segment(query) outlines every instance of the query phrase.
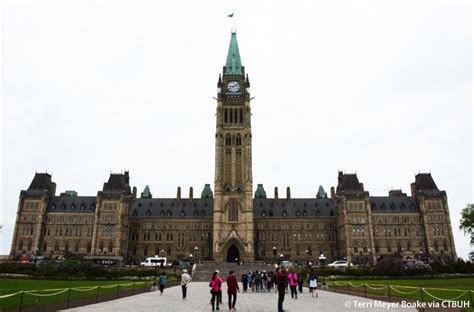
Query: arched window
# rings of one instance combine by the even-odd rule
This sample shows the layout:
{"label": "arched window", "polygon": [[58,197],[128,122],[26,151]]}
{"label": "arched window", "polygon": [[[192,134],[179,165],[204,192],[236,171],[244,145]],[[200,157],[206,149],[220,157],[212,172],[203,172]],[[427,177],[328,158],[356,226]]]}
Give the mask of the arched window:
{"label": "arched window", "polygon": [[224,122],[227,123],[228,121],[228,111],[226,107],[224,110]]}
{"label": "arched window", "polygon": [[443,249],[444,251],[448,251],[448,246],[447,241],[444,241],[443,245]]}
{"label": "arched window", "polygon": [[402,246],[400,242],[397,244],[397,248],[398,252],[400,252],[401,254],[402,250]]}
{"label": "arched window", "polygon": [[244,109],[240,108],[240,123],[243,123],[243,110]]}
{"label": "arched window", "polygon": [[32,242],[31,240],[28,242],[27,249],[29,251],[33,250],[32,249]]}
{"label": "arched window", "polygon": [[54,249],[55,251],[59,251],[59,242],[56,242]]}
{"label": "arched window", "polygon": [[356,254],[358,251],[358,249],[359,245],[357,241],[353,241],[352,246],[353,246],[353,250]]}
{"label": "arched window", "polygon": [[43,252],[46,252],[47,250],[47,243],[45,242],[43,242],[42,249]]}
{"label": "arched window", "polygon": [[78,253],[79,251],[79,242],[76,242],[74,249],[74,252]]}
{"label": "arched window", "polygon": [[233,123],[233,109],[231,108],[229,109],[230,113],[230,119],[229,117],[230,123]]}
{"label": "arched window", "polygon": [[108,250],[108,252],[111,253],[113,252],[113,244],[111,240],[109,243]]}
{"label": "arched window", "polygon": [[437,241],[435,241],[434,246],[435,251],[438,252],[439,250],[439,245]]}
{"label": "arched window", "polygon": [[233,201],[229,203],[229,221],[232,222],[237,222],[238,220],[238,210],[237,203],[234,201]]}
{"label": "arched window", "polygon": [[20,241],[18,249],[20,251],[24,250],[23,249],[23,241]]}
{"label": "arched window", "polygon": [[91,253],[91,243],[89,242],[87,246],[87,253]]}
{"label": "arched window", "polygon": [[236,141],[236,145],[239,146],[242,144],[242,140],[240,134],[237,134]]}
{"label": "arched window", "polygon": [[230,146],[232,144],[232,140],[230,134],[227,134],[226,139],[225,137],[225,142],[226,146]]}
{"label": "arched window", "polygon": [[101,254],[104,250],[103,242],[101,241],[99,245],[99,251]]}

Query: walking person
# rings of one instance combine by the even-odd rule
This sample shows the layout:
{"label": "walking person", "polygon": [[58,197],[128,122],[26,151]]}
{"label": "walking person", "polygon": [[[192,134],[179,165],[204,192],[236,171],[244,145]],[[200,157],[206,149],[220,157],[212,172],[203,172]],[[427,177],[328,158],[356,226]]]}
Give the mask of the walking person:
{"label": "walking person", "polygon": [[288,278],[286,268],[282,267],[279,271],[277,271],[275,279],[276,281],[276,287],[278,291],[278,312],[283,312],[283,303],[285,295],[288,291]]}
{"label": "walking person", "polygon": [[253,291],[252,276],[252,271],[249,271],[247,278],[248,287],[251,289],[252,289],[252,293]]}
{"label": "walking person", "polygon": [[181,276],[181,280],[182,294],[183,300],[186,300],[187,290],[188,286],[192,279],[187,270],[185,268]]}
{"label": "walking person", "polygon": [[242,274],[241,280],[243,287],[243,291],[244,293],[247,292],[248,280],[248,276],[246,271]]}
{"label": "walking person", "polygon": [[217,299],[218,299],[220,304],[222,305],[223,304],[222,297],[222,285],[224,281],[224,280],[220,275],[219,276],[220,272],[221,271],[217,270],[214,272],[217,273],[217,278],[218,278],[220,282],[218,291],[218,295]]}
{"label": "walking person", "polygon": [[302,273],[301,272],[298,276],[298,290],[301,295],[303,292],[303,288],[304,278]]}
{"label": "walking person", "polygon": [[231,270],[227,279],[227,285],[228,301],[229,311],[235,311],[235,306],[237,298],[237,292],[240,292],[239,285],[238,287],[237,279],[234,275],[234,271]]}
{"label": "walking person", "polygon": [[288,276],[289,283],[291,292],[291,297],[295,299],[297,299],[297,290],[298,280],[298,276],[294,270],[291,270],[291,272]]}
{"label": "walking person", "polygon": [[162,295],[165,288],[167,286],[168,278],[165,272],[162,272],[159,278],[159,285],[160,295]]}
{"label": "walking person", "polygon": [[317,288],[317,277],[315,273],[316,272],[311,272],[309,278],[308,277],[309,290],[311,293],[313,298],[314,297],[318,297]]}
{"label": "walking person", "polygon": [[216,310],[219,310],[219,301],[218,296],[219,290],[221,287],[221,281],[219,277],[217,272],[214,272],[211,278],[209,285],[210,288],[211,286],[210,294],[211,292],[211,298],[212,310],[214,311],[216,306]]}

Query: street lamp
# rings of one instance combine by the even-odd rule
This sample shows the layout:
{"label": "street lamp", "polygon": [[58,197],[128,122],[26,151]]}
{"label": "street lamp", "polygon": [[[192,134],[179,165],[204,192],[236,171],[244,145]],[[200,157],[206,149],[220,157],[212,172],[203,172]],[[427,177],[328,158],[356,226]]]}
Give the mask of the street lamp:
{"label": "street lamp", "polygon": [[193,255],[191,252],[189,255],[190,262],[191,266],[193,263],[193,259],[192,261],[193,257]]}
{"label": "street lamp", "polygon": [[306,257],[306,264],[309,268],[309,260],[308,259],[310,252],[307,248],[305,251]]}
{"label": "street lamp", "polygon": [[324,266],[326,258],[323,253],[321,253],[318,259],[319,259],[319,261],[322,267],[323,282],[323,286],[325,284],[324,279]]}
{"label": "street lamp", "polygon": [[198,246],[195,246],[194,248],[195,256],[196,256],[198,260],[198,263],[200,263],[200,258],[197,257],[198,253],[199,249]]}

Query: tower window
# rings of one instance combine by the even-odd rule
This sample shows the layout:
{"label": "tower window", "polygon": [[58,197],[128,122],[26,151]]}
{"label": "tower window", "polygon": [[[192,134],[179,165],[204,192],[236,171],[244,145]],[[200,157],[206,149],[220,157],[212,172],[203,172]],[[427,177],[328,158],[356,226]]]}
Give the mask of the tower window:
{"label": "tower window", "polygon": [[237,222],[238,220],[238,211],[237,206],[235,202],[231,202],[229,206],[229,221],[233,222]]}
{"label": "tower window", "polygon": [[226,145],[229,146],[232,144],[232,140],[230,136],[227,136],[225,140]]}
{"label": "tower window", "polygon": [[240,123],[243,123],[243,110],[244,109],[240,108]]}
{"label": "tower window", "polygon": [[228,111],[226,107],[224,110],[224,122],[227,123],[228,121]]}

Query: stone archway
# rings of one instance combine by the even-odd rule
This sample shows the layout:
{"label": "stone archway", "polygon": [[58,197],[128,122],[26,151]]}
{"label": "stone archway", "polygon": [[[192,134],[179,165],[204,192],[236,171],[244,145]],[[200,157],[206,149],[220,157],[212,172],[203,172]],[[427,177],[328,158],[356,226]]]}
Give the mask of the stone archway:
{"label": "stone archway", "polygon": [[233,244],[228,248],[227,253],[227,262],[233,263],[238,262],[240,262],[240,254],[239,249],[234,245],[236,244]]}

